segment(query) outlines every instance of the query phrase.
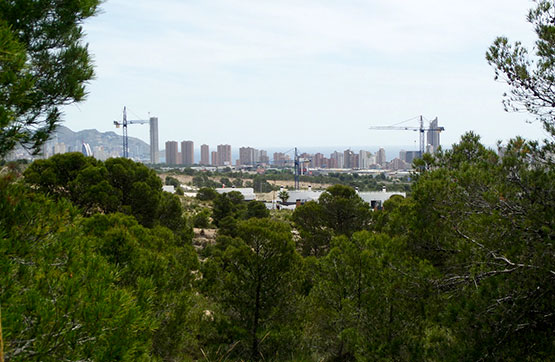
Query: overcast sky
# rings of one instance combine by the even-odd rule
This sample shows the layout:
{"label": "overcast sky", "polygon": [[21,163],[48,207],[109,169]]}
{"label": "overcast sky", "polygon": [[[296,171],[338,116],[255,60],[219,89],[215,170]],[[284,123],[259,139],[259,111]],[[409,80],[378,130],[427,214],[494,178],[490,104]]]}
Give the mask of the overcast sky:
{"label": "overcast sky", "polygon": [[[522,0],[238,0],[106,0],[98,16],[87,21],[85,28],[90,50],[95,59],[96,77],[88,86],[89,96],[85,102],[67,107],[65,125],[74,130],[95,128],[101,131],[116,130],[112,122],[121,119],[123,105],[128,107],[129,119],[148,119],[149,114],[159,118],[160,148],[168,140],[193,140],[197,149],[203,142],[212,146],[226,142],[234,147],[353,146],[414,145],[418,136],[416,132],[368,130],[372,125],[391,125],[421,115],[430,120],[437,117],[446,130],[442,135],[442,144],[451,145],[470,129],[481,135],[484,143],[491,145],[518,135],[534,139],[544,138],[540,123],[526,124],[524,115],[504,112],[501,102],[506,86],[493,80],[493,70],[485,60],[485,52],[496,36],[502,35],[531,45],[534,39],[531,25],[524,19],[533,2]],[[129,135],[149,141],[148,125],[129,126]],[[417,126],[417,119],[404,124]]]}

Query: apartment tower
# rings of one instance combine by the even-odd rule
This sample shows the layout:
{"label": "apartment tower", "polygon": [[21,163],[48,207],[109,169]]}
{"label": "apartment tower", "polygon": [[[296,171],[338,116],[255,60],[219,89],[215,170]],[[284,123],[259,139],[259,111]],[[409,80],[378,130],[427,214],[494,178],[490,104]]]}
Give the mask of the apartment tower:
{"label": "apartment tower", "polygon": [[200,165],[209,165],[210,163],[210,156],[209,147],[207,144],[203,144],[202,146],[201,144],[201,152]]}
{"label": "apartment tower", "polygon": [[168,141],[165,143],[166,163],[166,164],[171,165],[177,165],[178,163],[178,142],[174,141]]}
{"label": "apartment tower", "polygon": [[440,132],[438,129],[438,120],[436,117],[434,120],[430,122],[430,130],[427,131],[427,144],[432,146],[432,152],[436,152],[440,145]]}
{"label": "apartment tower", "polygon": [[182,143],[181,141],[182,162],[183,165],[189,166],[194,164],[194,145],[193,141],[183,141]]}
{"label": "apartment tower", "polygon": [[232,165],[231,158],[231,146],[229,145],[218,145],[217,148],[217,155],[218,161],[217,165],[220,166],[230,166]]}
{"label": "apartment tower", "polygon": [[149,123],[150,125],[150,160],[151,164],[155,164],[159,163],[159,145],[158,122],[158,117],[150,117]]}

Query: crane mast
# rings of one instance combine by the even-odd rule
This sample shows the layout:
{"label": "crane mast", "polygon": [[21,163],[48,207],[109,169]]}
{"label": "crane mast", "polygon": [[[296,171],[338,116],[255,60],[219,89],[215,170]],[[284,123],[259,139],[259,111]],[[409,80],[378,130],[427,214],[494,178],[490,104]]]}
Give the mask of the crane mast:
{"label": "crane mast", "polygon": [[129,157],[128,134],[128,132],[127,128],[129,124],[144,124],[150,122],[147,120],[127,120],[126,108],[124,105],[122,121],[123,122],[113,121],[114,124],[118,129],[121,125],[123,129],[123,150],[122,157],[127,158]]}
{"label": "crane mast", "polygon": [[374,130],[404,130],[415,131],[419,132],[419,149],[421,157],[424,153],[425,149],[425,131],[432,131],[441,132],[446,129],[443,127],[434,127],[424,128],[424,121],[421,115],[419,118],[419,123],[420,123],[419,127],[401,126],[375,126],[368,128]]}

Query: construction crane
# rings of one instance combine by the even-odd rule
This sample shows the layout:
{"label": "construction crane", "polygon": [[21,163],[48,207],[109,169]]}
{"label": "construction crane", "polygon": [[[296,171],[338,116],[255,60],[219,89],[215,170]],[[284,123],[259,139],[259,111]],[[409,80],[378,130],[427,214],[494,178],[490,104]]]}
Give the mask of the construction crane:
{"label": "construction crane", "polygon": [[126,108],[124,105],[123,113],[123,117],[122,122],[115,121],[113,122],[117,129],[118,128],[123,125],[123,153],[122,157],[127,158],[128,158],[129,149],[128,144],[128,135],[127,126],[130,124],[145,124],[150,122],[147,120],[127,120]]}
{"label": "construction crane", "polygon": [[294,184],[295,190],[299,190],[300,188],[300,177],[302,173],[302,166],[306,163],[311,162],[311,158],[301,158],[299,154],[298,155],[298,150],[295,146],[294,167]]}
{"label": "construction crane", "polygon": [[441,132],[446,129],[443,127],[435,127],[424,128],[424,123],[423,118],[424,117],[420,116],[420,127],[396,126],[377,126],[369,127],[369,129],[376,130],[402,130],[417,131],[419,132],[420,152],[421,157],[424,153],[425,149],[424,132],[427,131],[434,131]]}

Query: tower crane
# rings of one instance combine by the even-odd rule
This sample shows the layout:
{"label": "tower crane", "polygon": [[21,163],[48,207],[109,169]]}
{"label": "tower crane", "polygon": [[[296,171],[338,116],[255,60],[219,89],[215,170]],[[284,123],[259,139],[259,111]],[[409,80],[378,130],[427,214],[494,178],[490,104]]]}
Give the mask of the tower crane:
{"label": "tower crane", "polygon": [[129,149],[128,144],[128,135],[127,126],[130,124],[145,124],[150,122],[147,120],[127,120],[126,108],[124,105],[122,122],[119,122],[114,120],[113,122],[117,129],[121,126],[123,127],[123,155],[121,155],[125,158],[128,158]]}
{"label": "tower crane", "polygon": [[425,150],[424,131],[434,131],[441,132],[446,129],[443,127],[433,127],[425,128],[423,118],[424,117],[420,116],[420,127],[396,126],[377,126],[369,127],[369,129],[376,130],[402,130],[417,131],[419,132],[420,150],[420,155],[422,156]]}

